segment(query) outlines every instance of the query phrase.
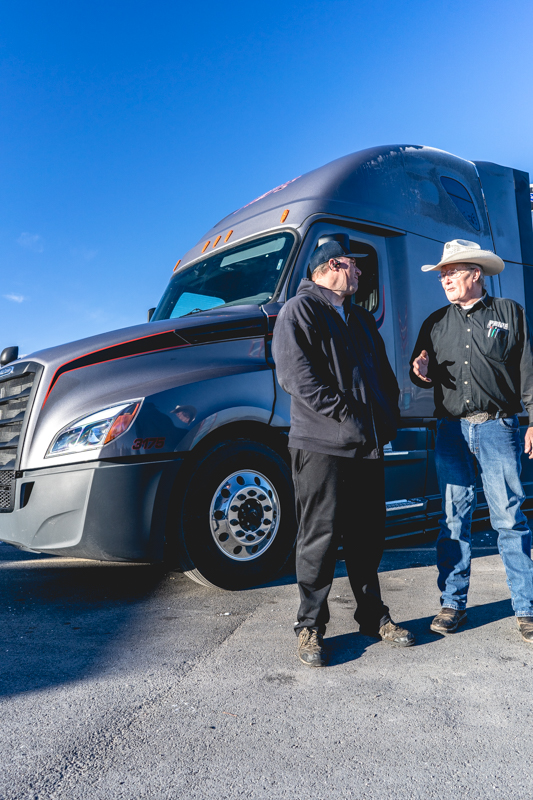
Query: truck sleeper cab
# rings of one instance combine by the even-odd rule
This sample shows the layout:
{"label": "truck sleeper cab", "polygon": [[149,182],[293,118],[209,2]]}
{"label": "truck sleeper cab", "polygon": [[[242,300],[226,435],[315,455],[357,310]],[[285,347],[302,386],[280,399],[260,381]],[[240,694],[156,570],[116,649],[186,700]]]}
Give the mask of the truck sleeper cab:
{"label": "truck sleeper cab", "polygon": [[[219,222],[180,261],[149,323],[40,351],[0,368],[0,540],[34,551],[107,560],[155,561],[171,553],[193,580],[230,589],[256,584],[271,578],[291,553],[296,529],[286,442],[290,421],[290,399],[278,385],[269,345],[280,305],[294,295],[315,247],[334,237],[365,258],[359,262],[364,272],[354,302],[363,304],[375,317],[400,385],[402,422],[398,437],[385,449],[388,535],[394,537],[435,529],[440,508],[433,458],[433,394],[410,384],[409,359],[422,320],[445,302],[439,282],[419,272],[422,263],[438,263],[444,241],[463,237],[495,251],[507,262],[505,271],[489,281],[488,292],[514,298],[530,309],[532,300],[533,241],[528,174],[494,164],[470,162],[428,147],[396,145],[365,150],[346,156],[272,190]],[[523,464],[527,498],[533,497],[530,462]],[[488,515],[481,488],[477,516]]]}

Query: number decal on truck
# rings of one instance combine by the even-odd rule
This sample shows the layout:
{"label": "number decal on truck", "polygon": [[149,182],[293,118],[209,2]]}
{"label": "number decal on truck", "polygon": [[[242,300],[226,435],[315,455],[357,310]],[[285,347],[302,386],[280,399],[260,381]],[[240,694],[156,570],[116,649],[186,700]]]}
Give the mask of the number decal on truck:
{"label": "number decal on truck", "polygon": [[164,447],[165,441],[165,437],[151,437],[147,438],[139,438],[135,439],[132,445],[132,450],[147,449],[153,449],[151,448],[160,449]]}

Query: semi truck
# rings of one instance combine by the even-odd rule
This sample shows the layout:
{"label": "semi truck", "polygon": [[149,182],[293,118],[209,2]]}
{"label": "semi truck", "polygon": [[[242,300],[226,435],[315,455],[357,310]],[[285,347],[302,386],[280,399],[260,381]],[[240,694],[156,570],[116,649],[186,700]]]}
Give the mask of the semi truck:
{"label": "semi truck", "polygon": [[[200,583],[233,590],[270,580],[290,556],[297,530],[287,448],[291,399],[279,386],[271,353],[272,334],[280,308],[296,291],[317,245],[336,239],[353,253],[364,255],[359,289],[353,300],[374,315],[399,383],[401,420],[398,437],[385,448],[388,539],[437,531],[440,505],[433,454],[435,424],[432,392],[414,387],[409,378],[409,359],[422,320],[447,301],[434,274],[421,274],[421,264],[438,263],[445,241],[464,238],[496,252],[505,262],[505,271],[487,280],[489,294],[514,298],[530,312],[533,307],[533,234],[528,173],[489,162],[470,161],[424,145],[379,146],[350,154],[274,188],[221,220],[177,263],[162,298],[145,323],[42,350],[19,359],[16,347],[2,351],[0,373],[0,540],[33,552],[110,561],[176,560],[188,576]],[[533,467],[524,459],[525,508],[533,499]],[[479,484],[477,518],[488,519],[487,506]],[[353,525],[357,524],[358,508],[353,506]]]}

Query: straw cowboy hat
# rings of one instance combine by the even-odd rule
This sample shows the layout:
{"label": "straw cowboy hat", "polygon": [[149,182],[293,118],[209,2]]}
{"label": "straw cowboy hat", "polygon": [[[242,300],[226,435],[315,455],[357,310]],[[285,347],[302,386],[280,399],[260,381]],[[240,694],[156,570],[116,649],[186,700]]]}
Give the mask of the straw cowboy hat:
{"label": "straw cowboy hat", "polygon": [[499,274],[504,268],[504,261],[492,251],[482,250],[477,243],[461,239],[457,239],[446,243],[444,247],[441,261],[436,265],[425,265],[420,268],[423,272],[441,270],[444,266],[459,263],[469,263],[480,267],[485,275],[489,276]]}

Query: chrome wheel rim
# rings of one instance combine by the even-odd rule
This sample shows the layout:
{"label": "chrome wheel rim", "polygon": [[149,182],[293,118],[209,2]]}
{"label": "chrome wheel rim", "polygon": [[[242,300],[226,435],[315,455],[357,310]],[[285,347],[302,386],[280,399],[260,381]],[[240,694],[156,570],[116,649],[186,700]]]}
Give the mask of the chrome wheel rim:
{"label": "chrome wheel rim", "polygon": [[257,471],[244,470],[230,474],[218,487],[214,494],[210,509],[210,530],[217,548],[226,556],[235,561],[241,562],[253,560],[263,555],[275,539],[280,523],[280,507],[278,495],[270,480]]}

